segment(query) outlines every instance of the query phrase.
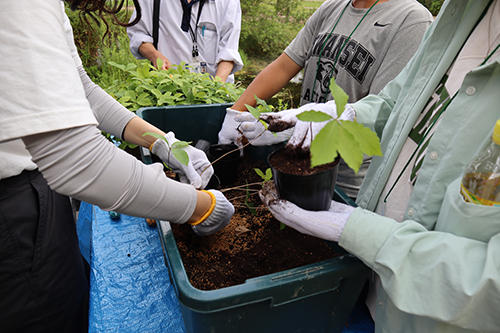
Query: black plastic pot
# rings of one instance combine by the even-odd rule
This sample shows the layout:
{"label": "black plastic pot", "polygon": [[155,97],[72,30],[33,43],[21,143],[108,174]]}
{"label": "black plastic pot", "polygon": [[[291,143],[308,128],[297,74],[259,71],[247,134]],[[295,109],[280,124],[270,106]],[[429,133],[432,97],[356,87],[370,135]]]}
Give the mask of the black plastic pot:
{"label": "black plastic pot", "polygon": [[237,172],[238,167],[241,160],[240,155],[240,151],[236,149],[238,147],[233,144],[215,144],[210,146],[207,155],[208,159],[212,162],[218,158],[229,152],[232,152],[213,164],[214,173],[207,188],[219,188],[234,183],[238,175]]}
{"label": "black plastic pot", "polygon": [[271,163],[271,157],[280,150],[278,150],[268,155],[268,162],[271,167],[275,184],[280,198],[291,202],[304,209],[315,211],[329,210],[335,189],[339,159],[335,161],[331,168],[319,172],[311,175],[297,175],[285,173],[275,168]]}

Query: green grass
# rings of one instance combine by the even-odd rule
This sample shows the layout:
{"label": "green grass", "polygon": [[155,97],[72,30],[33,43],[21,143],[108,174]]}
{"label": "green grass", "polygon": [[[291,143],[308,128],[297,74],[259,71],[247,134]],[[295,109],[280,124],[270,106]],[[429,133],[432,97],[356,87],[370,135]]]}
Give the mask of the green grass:
{"label": "green grass", "polygon": [[300,5],[301,5],[302,8],[307,9],[316,9],[325,1],[316,1],[312,0],[314,1],[302,1]]}

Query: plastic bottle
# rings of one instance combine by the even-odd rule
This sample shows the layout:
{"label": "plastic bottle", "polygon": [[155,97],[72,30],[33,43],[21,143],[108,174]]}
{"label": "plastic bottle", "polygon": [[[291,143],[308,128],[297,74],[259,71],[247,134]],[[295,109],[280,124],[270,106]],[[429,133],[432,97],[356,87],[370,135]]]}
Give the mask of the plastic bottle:
{"label": "plastic bottle", "polygon": [[492,206],[500,206],[500,120],[498,120],[495,125],[490,143],[485,146],[475,157],[465,170],[461,185],[461,193],[466,201],[476,204]]}

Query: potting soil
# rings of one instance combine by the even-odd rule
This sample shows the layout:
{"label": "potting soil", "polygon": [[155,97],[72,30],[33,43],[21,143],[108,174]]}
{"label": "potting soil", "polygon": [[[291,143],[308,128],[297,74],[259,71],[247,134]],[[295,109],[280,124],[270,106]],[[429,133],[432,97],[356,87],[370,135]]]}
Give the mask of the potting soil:
{"label": "potting soil", "polygon": [[[198,289],[207,290],[217,289],[243,283],[248,279],[322,261],[339,255],[323,240],[301,234],[289,227],[280,230],[280,224],[260,201],[256,191],[260,186],[248,186],[249,190],[232,190],[223,192],[226,196],[235,206],[235,213],[229,225],[214,235],[206,237],[195,236],[189,225],[171,225],[186,272],[192,285]],[[246,159],[240,165],[237,171],[238,176],[233,186],[255,183],[261,181],[260,177],[254,172],[253,168],[257,167],[264,171],[266,167],[264,162],[257,162]]]}

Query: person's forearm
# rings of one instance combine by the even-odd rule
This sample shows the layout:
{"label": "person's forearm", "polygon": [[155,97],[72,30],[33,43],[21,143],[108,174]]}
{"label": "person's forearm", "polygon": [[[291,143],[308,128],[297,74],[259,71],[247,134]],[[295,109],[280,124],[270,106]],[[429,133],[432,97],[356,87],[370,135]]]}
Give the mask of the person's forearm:
{"label": "person's forearm", "polygon": [[127,153],[119,149],[103,137],[94,125],[74,128],[35,135],[23,138],[24,142],[34,161],[52,189],[62,194],[70,196],[98,205],[107,210],[113,210],[134,216],[147,217],[165,220],[175,223],[180,223],[196,221],[208,210],[211,201],[208,194],[196,191],[192,186],[179,183],[164,176],[162,164],[145,165]]}
{"label": "person's forearm", "polygon": [[230,61],[220,61],[217,66],[217,68],[215,76],[220,78],[223,82],[226,82],[227,78],[231,73],[233,69],[234,65],[234,62]]}
{"label": "person's forearm", "polygon": [[[153,63],[155,67],[165,70],[165,69],[169,69],[172,65],[168,59],[161,52],[155,48],[153,44],[148,42],[143,42],[140,46],[138,50],[141,55],[149,60]],[[158,67],[158,60],[162,60],[162,65]]]}
{"label": "person's forearm", "polygon": [[285,86],[302,68],[293,61],[290,57],[283,53],[274,61],[270,64],[261,72],[260,72],[232,107],[232,109],[243,111],[246,111],[245,103],[254,107],[256,104],[255,96],[265,100],[273,96]]}
{"label": "person's forearm", "polygon": [[161,130],[138,117],[135,117],[129,122],[125,128],[124,133],[124,139],[128,142],[148,148],[158,139],[153,136],[149,135],[144,135],[144,133],[149,132],[155,133],[164,136],[167,134]]}
{"label": "person's forearm", "polygon": [[156,63],[156,61],[159,56],[160,52],[156,49],[152,43],[144,42],[140,45],[139,49],[139,53],[153,63]]}

